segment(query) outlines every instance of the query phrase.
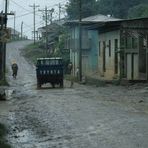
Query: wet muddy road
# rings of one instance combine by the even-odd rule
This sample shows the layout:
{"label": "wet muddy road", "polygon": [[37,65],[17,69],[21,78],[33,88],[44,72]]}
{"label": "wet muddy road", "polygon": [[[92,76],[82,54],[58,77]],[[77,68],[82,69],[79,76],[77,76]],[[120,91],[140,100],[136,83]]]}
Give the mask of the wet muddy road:
{"label": "wet muddy road", "polygon": [[[14,148],[120,148],[147,148],[148,146],[148,89],[147,85],[125,87],[119,86],[109,86],[103,87],[87,86],[75,84],[73,88],[69,88],[70,84],[65,81],[65,87],[62,89],[57,88],[53,89],[46,89],[36,90],[36,84],[35,67],[27,62],[20,54],[20,49],[31,42],[28,41],[24,42],[8,43],[7,55],[8,77],[10,85],[9,89],[13,92],[12,96],[5,105],[9,108],[3,117],[1,116],[1,120],[7,124],[9,128],[8,136],[8,140]],[[16,80],[12,79],[10,65],[13,58],[17,61],[19,68],[18,76]]]}

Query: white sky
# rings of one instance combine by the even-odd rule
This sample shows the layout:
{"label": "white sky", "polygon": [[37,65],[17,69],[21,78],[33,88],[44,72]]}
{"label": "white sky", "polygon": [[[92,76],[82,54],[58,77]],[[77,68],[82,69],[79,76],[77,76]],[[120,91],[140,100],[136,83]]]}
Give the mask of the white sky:
{"label": "white sky", "polygon": [[[53,14],[54,19],[58,19],[59,9],[58,10],[59,2],[61,5],[63,10],[65,5],[68,0],[8,0],[9,3],[8,12],[10,12],[12,11],[16,13],[16,16],[15,27],[17,31],[21,32],[21,24],[23,20],[23,33],[29,37],[30,38],[32,38],[33,24],[33,7],[30,7],[31,4],[32,6],[35,2],[35,5],[39,5],[41,7],[36,8],[36,29],[43,26],[45,24],[42,18],[43,14],[43,12],[37,10],[39,9],[44,10],[46,5],[49,10],[53,8],[55,9],[55,10]],[[7,26],[10,27],[14,28],[14,16],[9,16],[8,18],[8,22]],[[4,11],[5,5],[5,0],[0,0],[0,11]],[[62,16],[64,16],[65,13],[63,11]]]}

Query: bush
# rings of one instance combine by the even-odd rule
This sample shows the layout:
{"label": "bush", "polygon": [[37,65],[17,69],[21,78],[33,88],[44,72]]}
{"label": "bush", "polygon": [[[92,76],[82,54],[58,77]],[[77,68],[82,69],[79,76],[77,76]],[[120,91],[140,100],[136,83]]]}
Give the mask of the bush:
{"label": "bush", "polygon": [[0,148],[10,148],[12,147],[8,144],[7,144],[5,139],[6,133],[7,132],[6,127],[2,124],[0,124]]}
{"label": "bush", "polygon": [[9,86],[8,82],[6,81],[8,80],[3,80],[5,79],[1,80],[0,81],[0,86]]}
{"label": "bush", "polygon": [[33,45],[35,44],[31,44],[27,46],[22,52],[23,56],[25,56],[27,59],[35,64],[37,59],[37,58],[46,57],[47,55],[45,51],[45,49],[43,49],[39,48],[39,45],[37,44]]}

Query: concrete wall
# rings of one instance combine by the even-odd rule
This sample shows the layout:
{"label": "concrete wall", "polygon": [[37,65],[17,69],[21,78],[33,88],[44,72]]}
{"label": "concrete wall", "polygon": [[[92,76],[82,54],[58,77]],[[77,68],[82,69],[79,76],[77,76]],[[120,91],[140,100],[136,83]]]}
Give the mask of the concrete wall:
{"label": "concrete wall", "polygon": [[[73,71],[72,72],[74,76],[75,74],[76,68],[79,67],[79,57],[78,48],[77,50],[75,49],[70,49],[70,60],[73,64]],[[75,26],[71,28],[71,30],[70,34],[72,39],[78,39],[79,37],[79,30],[78,26]]]}
{"label": "concrete wall", "polygon": [[[115,78],[118,78],[119,77],[120,69],[119,60],[120,62],[119,55],[118,53],[118,58],[118,64],[117,62],[118,68],[118,72],[116,75],[115,70],[115,39],[118,39],[118,50],[121,50],[119,49],[120,45],[120,32],[118,29],[117,31],[113,31],[104,33],[100,33],[99,36],[100,47],[98,53],[98,62],[99,76],[102,77],[107,80],[111,80]],[[103,42],[105,42],[105,61],[106,69],[104,72],[103,67]],[[109,39],[111,43],[110,54],[109,56],[109,54]]]}
{"label": "concrete wall", "polygon": [[89,33],[89,37],[91,40],[91,49],[89,55],[89,59],[90,63],[89,61],[90,65],[89,63],[90,69],[90,74],[94,75],[97,71],[98,73],[98,44],[99,46],[98,41],[98,31],[96,30],[90,30]]}
{"label": "concrete wall", "polygon": [[[90,49],[82,49],[82,75],[86,75],[84,76],[90,75],[88,76],[94,75],[94,72],[95,74],[97,70],[98,72],[98,31],[92,30],[87,30],[87,29],[85,30],[89,32],[87,33],[86,31],[86,34],[90,40],[91,41],[91,45]],[[73,75],[75,75],[75,70],[76,72],[77,67],[79,67],[79,50],[70,49],[70,59],[73,64]],[[78,26],[76,26],[71,28],[71,38],[74,39],[78,39],[79,37],[79,30]]]}
{"label": "concrete wall", "polygon": [[77,67],[79,67],[79,56],[77,51],[70,50],[70,60],[73,64],[73,71],[72,72],[75,77],[76,73],[75,72]]}

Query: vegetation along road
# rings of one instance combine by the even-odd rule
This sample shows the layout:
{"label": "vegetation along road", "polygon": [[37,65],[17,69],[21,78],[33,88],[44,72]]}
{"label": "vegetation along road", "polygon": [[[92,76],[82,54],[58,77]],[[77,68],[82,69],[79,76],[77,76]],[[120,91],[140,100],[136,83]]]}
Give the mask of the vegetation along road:
{"label": "vegetation along road", "polygon": [[[0,102],[0,109],[0,122],[5,123],[8,129],[7,141],[15,148],[147,148],[148,146],[148,92],[148,87],[146,84],[142,84],[130,86],[116,86],[108,85],[101,87],[74,84],[73,88],[69,88],[71,82],[65,81],[64,88],[46,89],[36,89],[36,82],[35,67],[27,62],[24,57],[21,56],[21,49],[32,42],[28,41],[22,41],[20,42],[15,42],[7,44],[7,62],[8,72],[7,77],[10,85],[8,93],[8,100],[5,102]],[[11,75],[11,69],[10,65],[12,60],[15,59],[19,67],[17,79],[13,79]]]}

